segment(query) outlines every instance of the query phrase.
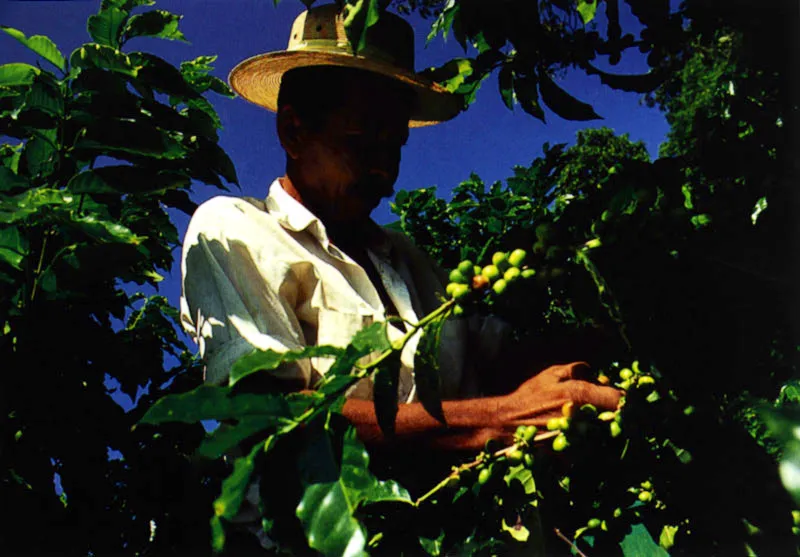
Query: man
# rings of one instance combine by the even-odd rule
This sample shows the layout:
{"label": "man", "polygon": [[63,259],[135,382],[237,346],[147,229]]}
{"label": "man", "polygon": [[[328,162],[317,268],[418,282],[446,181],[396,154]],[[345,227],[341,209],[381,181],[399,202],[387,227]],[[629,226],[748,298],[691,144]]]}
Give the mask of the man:
{"label": "man", "polygon": [[[285,351],[311,344],[346,345],[354,333],[372,322],[395,315],[413,323],[438,306],[444,285],[439,270],[401,235],[380,229],[368,217],[381,199],[390,195],[399,172],[400,154],[411,127],[434,124],[455,116],[459,110],[458,99],[413,74],[413,33],[401,18],[387,14],[369,31],[367,48],[355,57],[344,35],[343,18],[331,4],[303,13],[294,24],[287,51],[256,56],[240,64],[231,74],[231,84],[242,97],[277,112],[277,133],[287,156],[286,175],[274,182],[265,201],[219,197],[201,205],[190,224],[184,245],[182,315],[185,326],[194,333],[207,364],[206,381],[225,382],[231,363],[254,348]],[[422,440],[430,447],[471,450],[481,448],[489,437],[509,442],[518,424],[542,425],[568,402],[591,403],[601,409],[616,409],[621,393],[580,379],[584,364],[557,365],[534,375],[509,395],[475,398],[475,374],[488,373],[491,333],[472,330],[466,320],[455,319],[447,324],[442,341],[443,408],[447,427],[428,415],[417,400],[412,371],[417,337],[403,350],[396,429],[398,440]],[[371,382],[365,379],[351,391],[342,411],[366,443],[383,443],[371,399]],[[311,359],[264,376],[280,390],[310,389],[332,363],[324,359]],[[402,326],[391,324],[388,333],[395,338],[403,334]]]}

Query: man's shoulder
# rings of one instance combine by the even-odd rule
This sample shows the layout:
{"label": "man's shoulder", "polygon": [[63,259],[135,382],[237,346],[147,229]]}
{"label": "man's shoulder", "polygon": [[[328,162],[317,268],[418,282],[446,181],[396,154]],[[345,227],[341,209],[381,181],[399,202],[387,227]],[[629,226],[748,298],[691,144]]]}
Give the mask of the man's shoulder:
{"label": "man's shoulder", "polygon": [[266,211],[266,207],[263,200],[252,198],[228,196],[215,196],[200,204],[192,216],[187,231],[187,237],[195,237],[201,234],[208,236],[231,235],[236,235],[240,232],[250,232],[252,228],[257,227],[263,230],[264,227],[280,227],[273,217]]}

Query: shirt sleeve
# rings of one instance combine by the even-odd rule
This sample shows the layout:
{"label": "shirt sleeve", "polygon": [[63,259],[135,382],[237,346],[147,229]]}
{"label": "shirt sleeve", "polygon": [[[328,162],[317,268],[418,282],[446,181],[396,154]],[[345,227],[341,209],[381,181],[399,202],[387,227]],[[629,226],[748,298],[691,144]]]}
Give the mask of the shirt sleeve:
{"label": "shirt sleeve", "polygon": [[[201,205],[192,217],[183,245],[182,266],[181,322],[188,333],[193,336],[206,365],[205,381],[220,385],[228,380],[231,366],[244,355],[256,349],[284,352],[305,347],[306,341],[294,308],[297,298],[297,282],[289,262],[280,257],[280,248],[270,241],[269,215],[240,199],[217,197]],[[311,364],[306,359],[272,372],[277,378],[298,381],[307,387],[311,377]]]}

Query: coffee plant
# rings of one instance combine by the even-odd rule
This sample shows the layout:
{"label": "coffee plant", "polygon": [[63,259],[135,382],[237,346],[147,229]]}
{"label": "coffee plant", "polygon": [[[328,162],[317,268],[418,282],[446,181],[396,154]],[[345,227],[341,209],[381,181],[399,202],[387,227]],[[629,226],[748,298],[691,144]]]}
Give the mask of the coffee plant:
{"label": "coffee plant", "polygon": [[[382,322],[364,329],[346,346],[313,346],[291,353],[254,352],[236,363],[226,387],[200,385],[201,367],[176,334],[177,312],[153,292],[180,239],[166,209],[192,213],[191,186],[197,180],[222,188],[237,179],[231,162],[217,145],[220,121],[205,94],[231,92],[212,72],[213,55],[174,66],[151,54],[127,49],[142,35],[182,41],[178,15],[152,8],[151,0],[104,0],[86,25],[92,40],[65,57],[48,38],[4,27],[5,39],[20,42],[43,58],[38,66],[16,63],[0,65],[0,215],[0,345],[8,383],[0,392],[0,494],[13,510],[0,527],[0,549],[10,554],[236,554],[258,536],[273,553],[479,555],[795,555],[800,531],[800,456],[796,338],[791,324],[793,175],[788,147],[798,108],[788,93],[788,49],[779,25],[794,20],[791,2],[712,4],[688,0],[672,11],[668,3],[639,0],[348,2],[347,30],[356,49],[387,3],[433,18],[429,40],[452,34],[466,54],[429,74],[471,104],[488,76],[496,74],[505,105],[544,120],[547,109],[564,118],[587,121],[598,115],[556,83],[559,72],[573,68],[598,77],[609,87],[646,94],[646,102],[663,109],[672,128],[658,160],[651,161],[643,145],[604,128],[579,131],[575,145],[546,145],[542,155],[504,182],[486,185],[475,174],[457,186],[447,202],[429,188],[396,195],[396,225],[451,273],[440,306],[392,343]],[[566,404],[561,415],[539,428],[521,426],[508,447],[490,441],[479,454],[442,453],[394,438],[399,350],[420,334],[415,371],[420,400],[432,416],[442,416],[436,350],[446,319],[475,320],[490,316],[510,324],[514,337],[501,356],[526,358],[527,369],[578,361],[590,362],[594,380],[626,391],[617,412]],[[339,412],[349,387],[366,376],[374,380],[377,419],[391,446],[366,448]],[[335,363],[315,391],[286,395],[265,391],[257,379],[282,365],[307,357],[331,357]],[[481,389],[486,394],[508,393],[526,377],[498,361],[498,373],[483,373]],[[609,73],[598,57],[614,66],[631,49],[646,55],[649,72],[626,76]],[[126,414],[106,394],[111,380],[138,403]],[[628,9],[642,27],[623,30],[620,9]],[[256,501],[255,516],[242,534],[241,513]],[[199,425],[202,419],[220,422],[209,434]]]}

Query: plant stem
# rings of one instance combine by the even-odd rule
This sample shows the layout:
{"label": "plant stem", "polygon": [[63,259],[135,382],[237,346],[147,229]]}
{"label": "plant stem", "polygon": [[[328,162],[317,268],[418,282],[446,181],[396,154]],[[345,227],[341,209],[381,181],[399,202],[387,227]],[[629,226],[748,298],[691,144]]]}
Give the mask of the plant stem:
{"label": "plant stem", "polygon": [[561,533],[561,532],[558,528],[554,528],[554,532],[555,532],[557,536],[567,543],[572,549],[578,557],[587,557],[587,555],[580,550],[574,543]]}

